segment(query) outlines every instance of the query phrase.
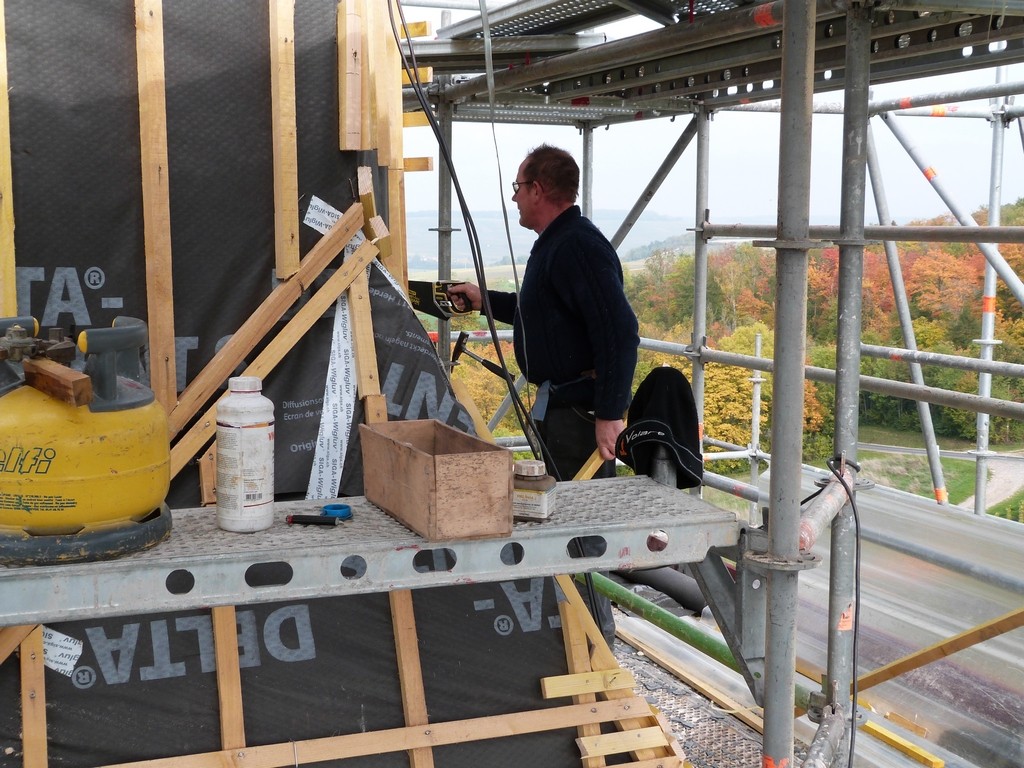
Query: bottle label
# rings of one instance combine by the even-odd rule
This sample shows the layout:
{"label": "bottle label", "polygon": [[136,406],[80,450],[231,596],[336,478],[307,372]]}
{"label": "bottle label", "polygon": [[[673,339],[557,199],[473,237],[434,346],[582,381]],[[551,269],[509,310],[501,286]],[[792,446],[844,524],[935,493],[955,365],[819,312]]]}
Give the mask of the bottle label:
{"label": "bottle label", "polygon": [[545,520],[549,518],[552,510],[554,492],[553,488],[546,491],[538,490],[527,490],[515,488],[513,494],[513,515],[515,519],[528,520]]}
{"label": "bottle label", "polygon": [[265,521],[265,517],[273,514],[274,488],[274,422],[266,422],[242,426],[217,424],[217,515],[231,521],[232,526],[245,525],[246,520],[258,525]]}

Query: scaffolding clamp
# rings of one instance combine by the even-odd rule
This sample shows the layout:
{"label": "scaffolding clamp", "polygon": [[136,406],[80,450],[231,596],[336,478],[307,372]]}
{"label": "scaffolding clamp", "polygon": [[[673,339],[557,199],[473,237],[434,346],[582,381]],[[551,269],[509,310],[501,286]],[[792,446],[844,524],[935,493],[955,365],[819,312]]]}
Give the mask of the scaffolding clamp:
{"label": "scaffolding clamp", "polygon": [[755,571],[766,574],[771,571],[782,572],[798,572],[818,567],[823,562],[821,557],[810,553],[806,553],[794,559],[779,557],[767,552],[760,552],[748,551],[743,554],[744,561]]}

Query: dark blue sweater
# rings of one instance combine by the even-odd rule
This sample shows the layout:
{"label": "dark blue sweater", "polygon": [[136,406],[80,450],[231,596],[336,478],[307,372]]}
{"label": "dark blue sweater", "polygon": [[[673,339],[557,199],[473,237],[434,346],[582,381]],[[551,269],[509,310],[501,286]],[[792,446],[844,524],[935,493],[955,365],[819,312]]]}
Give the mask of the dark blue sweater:
{"label": "dark blue sweater", "polygon": [[598,418],[611,420],[622,418],[630,402],[639,341],[637,319],[624,294],[622,269],[614,248],[590,220],[582,216],[578,206],[572,206],[557,217],[541,234],[531,250],[517,301],[516,293],[488,291],[493,316],[498,320],[513,324],[515,357],[527,380],[538,385],[548,380],[556,386],[550,404],[571,404],[593,409]]}

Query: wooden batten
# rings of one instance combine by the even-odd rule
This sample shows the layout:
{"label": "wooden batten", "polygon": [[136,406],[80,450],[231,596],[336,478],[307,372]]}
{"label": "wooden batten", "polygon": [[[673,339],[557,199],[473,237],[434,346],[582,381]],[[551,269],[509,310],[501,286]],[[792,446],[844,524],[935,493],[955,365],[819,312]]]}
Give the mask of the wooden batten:
{"label": "wooden batten", "polygon": [[0,0],[0,317],[12,317],[17,315],[17,302],[16,289],[12,165],[7,64],[6,29],[4,7],[4,0]]}
{"label": "wooden batten", "polygon": [[286,279],[298,271],[300,259],[299,244],[299,200],[297,158],[294,25],[294,0],[270,0],[270,35],[273,151],[275,214],[275,262],[277,279]]}
{"label": "wooden batten", "polygon": [[43,629],[41,625],[34,628],[20,645],[20,665],[21,687],[23,768],[48,768],[48,749],[46,727],[46,700],[43,637]]}
{"label": "wooden batten", "polygon": [[[389,597],[404,715],[407,726],[425,726],[429,722],[412,598],[411,590],[397,590],[389,593]],[[428,746],[409,750],[409,760],[411,768],[431,768],[434,764],[432,751]]]}
{"label": "wooden batten", "polygon": [[162,0],[135,0],[139,97],[142,188],[146,266],[147,305],[149,318],[150,384],[158,401],[170,412],[176,401],[176,363],[174,329],[169,190],[163,32]]}
{"label": "wooden batten", "polygon": [[357,170],[357,193],[363,209],[364,219],[364,232],[368,237],[372,236],[367,232],[365,223],[377,216],[373,178],[373,169],[367,166],[360,166]]}
{"label": "wooden batten", "polygon": [[[241,375],[266,377],[295,344],[351,284],[360,270],[364,269],[377,255],[377,250],[371,243],[363,243],[309,300],[244,371]],[[215,404],[208,408],[190,429],[178,441],[171,449],[170,471],[173,478],[214,437],[216,426]],[[347,240],[338,245],[335,255],[345,246]]]}
{"label": "wooden batten", "polygon": [[57,362],[43,358],[37,359],[27,358],[22,361],[26,384],[60,401],[77,408],[89,404],[93,398],[92,379],[86,374],[72,369]]}
{"label": "wooden batten", "polygon": [[363,149],[362,123],[364,62],[362,0],[341,0],[338,7],[339,103],[339,146],[342,151]]}
{"label": "wooden batten", "polygon": [[408,22],[400,27],[400,34],[403,39],[407,39],[431,36],[433,33],[433,28],[431,23],[427,21],[418,21],[414,22]]}
{"label": "wooden batten", "polygon": [[415,81],[410,75],[409,71],[403,69],[401,73],[401,84],[404,86],[410,86],[415,82],[419,83],[425,86],[431,82],[433,78],[433,67],[419,67],[414,71],[415,77]]}
{"label": "wooden batten", "polygon": [[212,608],[211,613],[215,650],[221,733],[221,745],[223,750],[235,750],[246,746],[243,712],[236,609],[232,606],[218,606]]}
{"label": "wooden batten", "polygon": [[406,291],[408,282],[406,230],[405,215],[405,195],[404,172],[401,168],[389,168],[387,174],[389,223],[391,234],[391,243],[392,255],[390,259],[384,262],[388,270]]}
{"label": "wooden batten", "polygon": [[381,44],[378,33],[379,2],[368,2],[361,0],[362,12],[361,36],[363,59],[367,64],[361,71],[362,77],[360,107],[361,123],[360,128],[361,142],[359,150],[368,151],[378,148],[375,135],[378,123],[377,64],[381,55]]}
{"label": "wooden batten", "polygon": [[403,168],[405,172],[414,172],[433,171],[434,167],[434,161],[432,156],[424,157],[405,157],[403,163]]}
{"label": "wooden batten", "polygon": [[402,117],[403,127],[407,128],[422,127],[429,126],[430,124],[428,116],[422,111],[414,111],[410,112],[404,112]]}
{"label": "wooden batten", "polygon": [[173,437],[188,423],[226,380],[254,347],[284,315],[299,297],[342,250],[363,223],[362,206],[357,203],[350,207],[320,241],[313,247],[302,261],[298,272],[289,279],[278,285],[261,305],[245,322],[187,387],[169,417],[170,432]]}

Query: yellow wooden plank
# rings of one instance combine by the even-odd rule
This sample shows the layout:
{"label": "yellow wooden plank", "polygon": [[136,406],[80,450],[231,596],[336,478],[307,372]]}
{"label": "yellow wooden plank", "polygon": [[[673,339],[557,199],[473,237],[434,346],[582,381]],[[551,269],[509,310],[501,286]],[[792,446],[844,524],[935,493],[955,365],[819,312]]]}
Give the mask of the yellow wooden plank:
{"label": "yellow wooden plank", "polygon": [[2,664],[10,655],[29,635],[34,629],[36,625],[25,625],[0,628],[0,664]]}
{"label": "yellow wooden plank", "polygon": [[582,756],[586,757],[600,755],[604,756],[658,747],[668,747],[668,738],[661,726],[654,726],[645,728],[621,731],[614,733],[583,737],[578,737],[576,741]]}
{"label": "yellow wooden plank", "polygon": [[339,144],[341,151],[362,149],[363,67],[364,69],[362,0],[341,0],[337,10],[339,73]]}
{"label": "yellow wooden plank", "polygon": [[938,660],[983,641],[1024,626],[1024,607],[1009,612],[1001,616],[886,665],[859,678],[858,687],[860,691],[891,679],[899,675]]}
{"label": "yellow wooden plank", "polygon": [[382,42],[377,32],[379,26],[380,2],[364,2],[363,6],[361,35],[363,56],[366,65],[362,68],[361,99],[361,124],[360,128],[361,140],[361,150],[367,151],[379,148],[379,138],[377,134],[378,118],[378,89],[377,85]]}
{"label": "yellow wooden plank", "polygon": [[403,170],[407,172],[414,172],[433,171],[434,167],[434,160],[432,156],[424,157],[408,157],[404,158]]}
{"label": "yellow wooden plank", "polygon": [[275,262],[277,279],[285,279],[298,272],[300,259],[299,244],[299,200],[297,159],[294,24],[294,0],[269,0],[272,110],[272,130],[275,212]]}
{"label": "yellow wooden plank", "polygon": [[403,127],[409,128],[416,127],[422,127],[429,126],[430,122],[428,116],[422,111],[414,111],[410,112],[403,112]]}
{"label": "yellow wooden plank", "polygon": [[272,766],[289,766],[387,753],[558,730],[588,723],[612,722],[629,716],[631,712],[647,707],[646,701],[638,696],[627,699],[524,711],[449,722],[431,723],[429,728],[413,726],[339,736],[247,747],[242,757],[236,751],[219,751],[110,765],[104,768],[224,768],[228,766],[248,766],[252,768],[268,768]]}
{"label": "yellow wooden plank", "polygon": [[[433,80],[433,67],[419,67],[414,70],[415,74],[415,81],[425,86]],[[410,76],[409,70],[401,69],[401,82],[402,86],[411,86],[414,81]]]}
{"label": "yellow wooden plank", "polygon": [[353,332],[353,342],[357,372],[357,392],[360,398],[381,394],[374,337],[371,318],[368,280],[365,269],[355,276],[348,290],[349,296],[349,310],[352,318]]}
{"label": "yellow wooden plank", "polygon": [[861,730],[873,736],[914,760],[930,768],[942,768],[945,764],[944,760],[883,727],[873,721],[867,721],[861,726]]}
{"label": "yellow wooden plank", "polygon": [[473,422],[478,437],[494,443],[494,438],[490,431],[487,420],[480,411],[467,386],[461,379],[453,376],[451,380],[451,385],[456,398],[468,412]]}
{"label": "yellow wooden plank", "polygon": [[212,608],[211,615],[215,649],[216,668],[220,713],[221,741],[222,749],[229,750],[242,748],[246,746],[245,736],[238,647],[238,636],[236,612],[234,606],[219,606]]}
{"label": "yellow wooden plank", "polygon": [[[411,590],[396,590],[389,593],[392,622],[395,640],[404,716],[407,726],[425,726],[429,721],[425,698],[425,693],[412,600]],[[434,764],[432,750],[428,747],[419,747],[409,751],[409,758],[412,768],[431,768]]]}
{"label": "yellow wooden plank", "polygon": [[374,185],[373,180],[373,170],[368,166],[359,166],[357,169],[357,192],[360,203],[363,207],[364,223],[364,232],[368,237],[372,237],[372,233],[367,230],[365,223],[377,216]]}
{"label": "yellow wooden plank", "polygon": [[[295,344],[337,299],[340,294],[347,288],[360,270],[366,267],[377,254],[377,248],[365,241],[303,306],[279,333],[244,371],[242,375],[264,377],[277,365]],[[173,478],[214,436],[216,428],[216,403],[204,412],[171,449],[170,471]]]}
{"label": "yellow wooden plank", "polygon": [[380,252],[382,262],[386,259],[390,259],[391,253],[391,243],[390,232],[384,221],[383,217],[378,215],[369,219],[364,226],[363,230],[365,235],[372,240]]}
{"label": "yellow wooden plank", "polygon": [[46,726],[46,701],[42,626],[35,626],[20,646],[20,662],[21,684],[23,768],[48,768],[48,752]]}
{"label": "yellow wooden plank", "polygon": [[[566,600],[575,611],[590,642],[592,667],[599,670],[611,670],[619,668],[619,664],[586,606],[571,577],[566,575],[560,575],[555,578]],[[639,713],[635,712],[631,717],[616,723],[616,727],[625,730],[638,729],[657,725],[657,719],[652,715],[649,706]],[[666,747],[662,749],[643,749],[633,754],[634,760],[646,760],[670,755],[673,750]],[[628,697],[632,693],[627,691],[613,690],[605,693],[604,697],[610,700]]]}
{"label": "yellow wooden plank", "polygon": [[364,421],[369,424],[386,422],[388,420],[386,395],[381,394],[373,394],[362,398],[364,413]]}
{"label": "yellow wooden plank", "polygon": [[412,21],[400,26],[400,34],[403,39],[408,39],[413,38],[424,37],[433,35],[433,25],[428,21]]}
{"label": "yellow wooden plank", "polygon": [[[563,600],[558,603],[568,670],[572,673],[587,673],[592,672],[586,634],[573,607]],[[601,724],[580,724],[576,729],[579,737],[598,736],[601,732]],[[604,768],[607,763],[604,756],[582,757],[583,768]],[[593,693],[582,693],[573,697],[573,702],[579,704],[597,702],[597,696]]]}
{"label": "yellow wooden plank", "polygon": [[357,203],[352,205],[311,250],[302,261],[299,272],[277,286],[260,306],[231,337],[184,391],[169,417],[169,424],[172,437],[191,421],[202,406],[206,404],[237,367],[321,273],[338,255],[363,224],[363,208]]}
{"label": "yellow wooden plank", "polygon": [[622,689],[632,689],[636,683],[634,676],[627,670],[623,669],[596,671],[542,678],[541,683],[542,694],[545,699]]}
{"label": "yellow wooden plank", "polygon": [[142,191],[147,304],[150,359],[150,385],[157,399],[168,412],[174,407],[177,398],[169,195],[162,0],[136,0],[137,64],[140,122]]}
{"label": "yellow wooden plank", "polygon": [[17,317],[13,197],[13,174],[12,169],[6,38],[5,25],[4,0],[0,0],[0,317]]}
{"label": "yellow wooden plank", "polygon": [[389,168],[387,172],[388,188],[388,223],[391,233],[391,258],[381,261],[391,274],[407,293],[408,279],[405,212],[405,195],[404,172],[401,168]]}
{"label": "yellow wooden plank", "polygon": [[208,506],[216,503],[216,440],[206,452],[198,458],[200,485],[200,506]]}

